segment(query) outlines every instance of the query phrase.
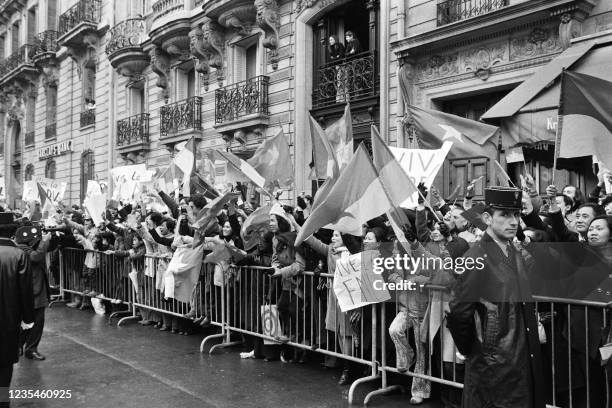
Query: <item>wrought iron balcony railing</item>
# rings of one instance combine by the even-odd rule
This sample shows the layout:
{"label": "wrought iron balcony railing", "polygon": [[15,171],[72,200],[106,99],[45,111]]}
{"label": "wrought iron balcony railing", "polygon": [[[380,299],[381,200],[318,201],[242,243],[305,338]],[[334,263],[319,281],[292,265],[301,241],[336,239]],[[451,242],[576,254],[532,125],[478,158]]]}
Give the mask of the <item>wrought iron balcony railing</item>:
{"label": "wrought iron balcony railing", "polygon": [[161,122],[161,135],[164,136],[183,130],[193,129],[196,130],[201,130],[201,110],[202,98],[195,96],[182,101],[162,106],[160,110]]}
{"label": "wrought iron balcony railing", "polygon": [[215,90],[215,123],[219,124],[239,119],[245,116],[253,114],[268,115],[269,100],[268,95],[269,77],[265,76],[259,76]]}
{"label": "wrought iron balcony railing", "polygon": [[25,146],[28,147],[34,146],[35,142],[35,133],[34,131],[30,131],[25,133],[25,139],[24,137]]}
{"label": "wrought iron balcony railing", "polygon": [[59,51],[59,45],[57,40],[58,36],[58,32],[53,30],[46,30],[36,35],[34,41],[34,54],[53,53]]}
{"label": "wrought iron balcony railing", "polygon": [[376,58],[373,52],[367,51],[348,58],[343,59],[328,63],[318,68],[316,74],[313,98],[313,108],[322,107],[332,105],[338,103],[345,103],[353,100],[377,95],[376,66]]}
{"label": "wrought iron balcony railing", "polygon": [[117,146],[127,146],[139,143],[149,143],[149,113],[142,113],[117,121]]}
{"label": "wrought iron balcony railing", "polygon": [[60,37],[65,34],[83,22],[96,24],[100,21],[101,0],[81,0],[69,9],[59,17],[59,24],[58,29]]}
{"label": "wrought iron balcony railing", "polygon": [[84,127],[96,124],[95,123],[95,108],[93,109],[87,109],[83,110],[80,114],[80,127]]}
{"label": "wrought iron balcony railing", "polygon": [[440,26],[467,19],[480,15],[485,14],[508,5],[508,0],[444,0],[438,2],[437,9],[437,20],[438,26]]}
{"label": "wrought iron balcony railing", "polygon": [[51,123],[53,124],[46,125],[45,130],[45,139],[52,139],[56,137],[56,123]]}
{"label": "wrought iron balcony railing", "polygon": [[145,20],[142,18],[133,18],[122,21],[110,30],[110,40],[106,47],[106,54],[108,56],[120,50],[133,47],[139,47],[141,42],[145,39],[146,33],[146,29]]}
{"label": "wrought iron balcony railing", "polygon": [[152,5],[153,15],[153,22],[158,20],[169,15],[180,12],[184,10],[185,4],[184,0],[158,0]]}
{"label": "wrought iron balcony railing", "polygon": [[8,74],[20,66],[32,63],[32,59],[34,52],[35,46],[28,44],[24,44],[16,51],[12,53],[9,57],[4,60],[0,62],[0,78]]}

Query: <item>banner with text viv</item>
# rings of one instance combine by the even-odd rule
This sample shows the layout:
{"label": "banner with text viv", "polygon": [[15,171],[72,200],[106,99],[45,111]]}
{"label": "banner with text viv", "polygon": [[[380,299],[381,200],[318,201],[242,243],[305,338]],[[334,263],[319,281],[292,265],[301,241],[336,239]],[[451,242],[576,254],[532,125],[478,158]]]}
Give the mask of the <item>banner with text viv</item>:
{"label": "banner with text viv", "polygon": [[154,172],[146,170],[146,164],[140,164],[136,165],[124,166],[113,168],[110,172],[113,183],[113,199],[118,200],[129,201],[133,199],[135,194],[139,193],[139,183],[151,181]]}

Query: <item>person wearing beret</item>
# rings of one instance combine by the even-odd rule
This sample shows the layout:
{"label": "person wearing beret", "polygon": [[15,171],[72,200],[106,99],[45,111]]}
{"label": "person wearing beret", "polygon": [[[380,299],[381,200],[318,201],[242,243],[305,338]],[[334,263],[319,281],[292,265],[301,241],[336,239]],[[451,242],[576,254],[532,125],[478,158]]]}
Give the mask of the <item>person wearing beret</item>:
{"label": "person wearing beret", "polygon": [[464,266],[471,259],[474,265],[458,275],[453,291],[447,325],[460,353],[465,357],[465,377],[462,401],[463,408],[483,408],[487,407],[510,408],[545,408],[545,388],[543,382],[543,367],[536,315],[529,278],[533,265],[526,262],[526,254],[513,245],[513,240],[517,234],[522,206],[522,193],[519,189],[507,187],[490,187],[485,190],[485,206],[482,218],[487,226],[484,236],[465,253]]}
{"label": "person wearing beret", "polygon": [[13,366],[19,359],[19,336],[21,328],[32,328],[34,320],[34,303],[32,271],[29,258],[15,243],[12,239],[17,228],[11,213],[0,213],[0,299],[3,299],[0,303],[0,407],[8,407],[8,389],[12,380]]}

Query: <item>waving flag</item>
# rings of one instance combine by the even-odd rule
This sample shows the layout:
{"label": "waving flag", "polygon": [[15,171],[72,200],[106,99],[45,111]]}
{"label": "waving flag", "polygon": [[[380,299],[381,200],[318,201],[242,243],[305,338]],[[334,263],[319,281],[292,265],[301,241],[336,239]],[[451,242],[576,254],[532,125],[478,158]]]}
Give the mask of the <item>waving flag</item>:
{"label": "waving flag", "polygon": [[196,150],[194,137],[193,137],[186,142],[184,146],[176,155],[173,160],[173,162],[183,173],[183,194],[188,197],[191,193],[191,185],[190,187],[192,173],[195,171],[195,164],[196,158],[195,154]]}
{"label": "waving flag", "polygon": [[612,101],[610,97],[612,93],[612,82],[607,81],[600,78],[573,72],[564,71],[562,75],[559,113],[560,117],[558,134],[559,138],[557,145],[558,157],[563,158],[569,158],[596,155],[598,160],[608,167],[612,167]]}
{"label": "waving flag", "polygon": [[338,174],[339,168],[334,150],[325,132],[317,121],[311,116],[310,119],[310,131],[312,144],[314,165],[313,170],[315,179],[325,179],[329,177],[333,177]]}
{"label": "waving flag", "polygon": [[[52,202],[51,198],[48,195],[46,191],[41,185],[41,184],[37,182],[37,187],[39,196],[41,203],[41,213],[43,214],[43,218],[47,218],[47,217],[55,212],[55,207]],[[47,216],[44,214],[47,213]]]}
{"label": "waving flag", "polygon": [[343,116],[338,120],[330,125],[325,129],[325,133],[334,151],[339,170],[342,170],[350,161],[353,155],[353,146],[352,119],[349,104],[346,104]]}
{"label": "waving flag", "polygon": [[384,188],[371,160],[363,144],[361,144],[350,162],[342,172],[324,200],[314,207],[310,215],[302,227],[296,239],[295,245],[299,245],[305,239],[322,227],[356,235],[362,235],[362,226],[367,221],[384,213],[393,207],[386,195]]}
{"label": "waving flag", "polygon": [[[440,149],[445,141],[454,142],[448,157],[457,157],[484,156],[493,157],[497,156],[498,132],[499,128],[497,127],[443,112],[421,108],[413,105],[409,105],[409,111],[415,123],[423,149]],[[503,147],[513,146],[517,142],[508,135],[502,134],[502,143]]]}
{"label": "waving flag", "polygon": [[274,186],[282,188],[289,188],[293,184],[294,178],[294,171],[288,143],[286,138],[282,130],[274,137],[266,140],[256,150],[252,158],[246,161],[265,179],[265,185],[268,190],[273,190]]}
{"label": "waving flag", "polygon": [[233,192],[229,192],[209,202],[200,212],[196,217],[196,219],[193,225],[197,232],[197,236],[194,236],[194,240],[192,245],[193,249],[203,243],[205,235],[217,224],[217,216],[226,204],[233,200],[238,198],[241,194]]}
{"label": "waving flag", "polygon": [[[215,150],[215,155],[227,164],[227,172],[234,171],[234,181],[248,181],[252,182],[257,186],[265,190],[265,178],[247,162],[230,152],[226,152],[219,150]],[[236,179],[236,174],[237,175],[240,180]]]}

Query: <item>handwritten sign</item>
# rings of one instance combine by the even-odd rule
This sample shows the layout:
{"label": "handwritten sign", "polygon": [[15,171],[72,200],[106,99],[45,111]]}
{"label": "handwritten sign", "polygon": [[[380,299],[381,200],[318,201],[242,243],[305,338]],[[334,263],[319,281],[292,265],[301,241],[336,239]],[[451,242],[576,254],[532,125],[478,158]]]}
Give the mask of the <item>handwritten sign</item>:
{"label": "handwritten sign", "polygon": [[128,201],[133,199],[139,183],[151,181],[151,177],[154,172],[148,171],[145,164],[140,164],[138,165],[124,166],[113,168],[110,172],[114,187],[113,194],[113,199]]}
{"label": "handwritten sign", "polygon": [[341,311],[344,312],[375,303],[386,301],[391,298],[389,292],[385,289],[375,289],[374,281],[382,279],[381,275],[375,275],[373,271],[374,258],[380,254],[376,251],[366,251],[339,259],[336,263],[336,267],[334,277],[333,288]]}
{"label": "handwritten sign", "polygon": [[40,184],[45,191],[52,203],[57,203],[62,200],[63,200],[67,186],[67,182],[60,182],[56,180],[44,178],[35,178],[37,179],[25,181],[23,187],[23,192],[22,196],[24,201],[41,201],[39,194],[37,183]]}
{"label": "handwritten sign", "polygon": [[[428,189],[431,188],[436,176],[441,168],[448,153],[453,144],[446,141],[440,149],[408,149],[389,147],[394,156],[406,173],[412,180],[415,186],[423,182]],[[411,197],[401,204],[402,207],[409,208],[417,206],[418,202],[418,194],[416,191]]]}
{"label": "handwritten sign", "polygon": [[92,219],[95,225],[100,225],[103,221],[103,215],[106,209],[106,197],[103,195],[93,195],[87,197],[84,202],[84,206]]}
{"label": "handwritten sign", "polygon": [[97,196],[103,195],[102,190],[100,185],[97,181],[93,180],[88,180],[87,188],[86,197],[92,197],[90,196],[99,195]]}

